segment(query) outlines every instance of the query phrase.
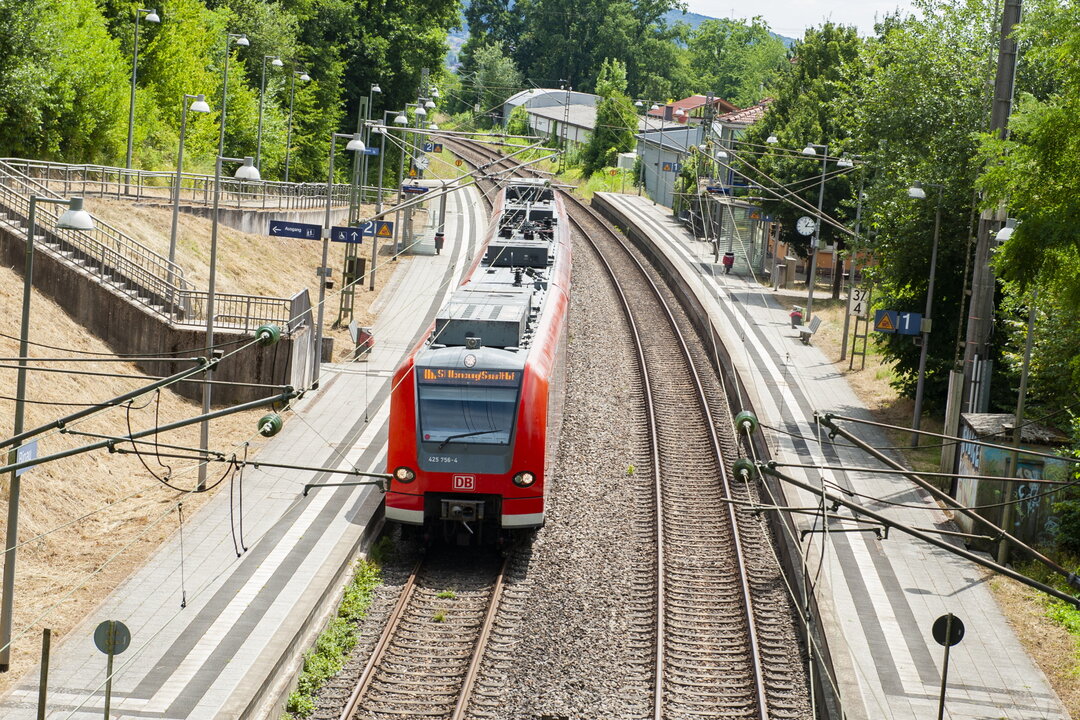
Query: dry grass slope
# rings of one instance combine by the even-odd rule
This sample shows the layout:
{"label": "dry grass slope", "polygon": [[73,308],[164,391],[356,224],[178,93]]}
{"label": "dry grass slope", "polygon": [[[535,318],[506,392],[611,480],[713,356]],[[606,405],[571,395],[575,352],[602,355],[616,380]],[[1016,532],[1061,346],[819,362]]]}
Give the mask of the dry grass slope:
{"label": "dry grass slope", "polygon": [[[51,627],[56,638],[65,634],[178,528],[177,504],[182,501],[186,518],[207,500],[207,495],[171,490],[152,477],[135,456],[95,451],[34,468],[23,476],[17,560],[14,630],[16,635],[11,672],[0,676],[0,693],[5,692],[38,661],[41,628]],[[312,285],[321,252],[321,243],[248,235],[221,226],[219,239],[218,290],[286,296]],[[31,366],[125,375],[118,378],[32,371],[28,374],[26,428],[35,427],[79,409],[59,403],[96,403],[147,383],[132,364],[100,361],[92,362],[31,362]],[[20,273],[0,267],[0,356],[8,360],[0,361],[0,437],[12,436],[17,357],[23,281]],[[35,292],[31,304],[31,342],[71,349],[76,353],[31,346],[32,358],[94,357],[77,353],[110,354],[110,348],[89,333],[49,299]],[[152,427],[199,414],[200,407],[167,391],[141,398],[132,409],[114,408],[72,426],[79,431],[115,435]],[[113,200],[89,198],[86,206],[95,215],[166,255],[168,250],[169,209],[132,206]],[[178,260],[195,286],[205,288],[208,277],[210,222],[181,213]],[[254,424],[261,411],[216,420],[211,427],[211,447],[224,451],[248,440],[260,445]],[[93,439],[52,432],[40,438],[40,455],[86,444]],[[190,489],[195,485],[195,470],[190,461],[165,461],[171,463],[176,485]],[[161,437],[162,442],[191,446],[199,445],[196,425]],[[368,307],[376,294],[365,289],[356,291],[356,318],[362,324],[371,324]],[[336,356],[347,353],[351,344],[346,330],[329,331],[335,338]],[[5,523],[9,476],[0,477],[0,523]],[[338,294],[328,292],[327,327],[337,318]],[[340,269],[344,248],[332,243],[330,265]],[[151,457],[146,461],[159,475],[167,471]],[[390,276],[390,268],[380,275],[378,289]],[[222,466],[211,465],[210,477],[218,477]]]}

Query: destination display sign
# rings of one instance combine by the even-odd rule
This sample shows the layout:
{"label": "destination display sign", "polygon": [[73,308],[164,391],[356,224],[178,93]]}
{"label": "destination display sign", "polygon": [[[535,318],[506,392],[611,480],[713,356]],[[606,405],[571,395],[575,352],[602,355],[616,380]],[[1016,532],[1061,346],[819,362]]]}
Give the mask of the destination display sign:
{"label": "destination display sign", "polygon": [[521,382],[522,371],[516,370],[483,369],[473,368],[467,369],[449,368],[421,368],[418,375],[419,383],[433,385],[465,385],[495,387],[517,387]]}

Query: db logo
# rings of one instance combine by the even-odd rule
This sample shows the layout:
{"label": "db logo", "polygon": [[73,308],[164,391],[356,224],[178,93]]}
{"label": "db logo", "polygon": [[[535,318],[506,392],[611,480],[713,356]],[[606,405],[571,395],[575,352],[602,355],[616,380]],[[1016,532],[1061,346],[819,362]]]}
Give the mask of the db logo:
{"label": "db logo", "polygon": [[475,491],[475,476],[467,475],[453,475],[453,489],[461,491]]}

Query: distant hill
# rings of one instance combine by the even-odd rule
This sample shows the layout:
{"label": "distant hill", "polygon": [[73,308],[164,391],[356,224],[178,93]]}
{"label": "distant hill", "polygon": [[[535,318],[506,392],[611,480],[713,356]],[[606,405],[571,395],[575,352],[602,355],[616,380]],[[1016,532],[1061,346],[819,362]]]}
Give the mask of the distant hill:
{"label": "distant hill", "polygon": [[[691,12],[684,12],[676,10],[672,10],[665,14],[665,19],[668,24],[673,24],[677,22],[682,22],[689,25],[693,28],[697,28],[702,22],[716,18]],[[787,37],[776,33],[771,33],[776,37],[783,41],[786,47],[791,48],[796,41],[792,38]]]}
{"label": "distant hill", "polygon": [[[457,57],[463,44],[467,41],[469,34],[468,25],[462,14],[461,27],[450,31],[448,37],[448,41],[450,48],[447,59],[448,66],[453,67],[457,65]],[[667,13],[664,18],[669,25],[681,22],[686,24],[696,29],[702,22],[716,18],[691,12],[685,12],[673,10]],[[786,47],[793,47],[795,39],[774,33],[771,33],[783,41]],[[464,1],[463,8],[468,6],[468,0]]]}

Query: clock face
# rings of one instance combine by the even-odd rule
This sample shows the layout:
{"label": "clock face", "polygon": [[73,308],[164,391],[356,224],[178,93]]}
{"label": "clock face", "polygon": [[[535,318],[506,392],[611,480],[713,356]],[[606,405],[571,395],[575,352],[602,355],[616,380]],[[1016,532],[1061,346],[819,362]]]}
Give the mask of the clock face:
{"label": "clock face", "polygon": [[799,233],[805,236],[808,236],[813,234],[816,228],[816,222],[809,216],[804,216],[797,219],[796,228]]}

